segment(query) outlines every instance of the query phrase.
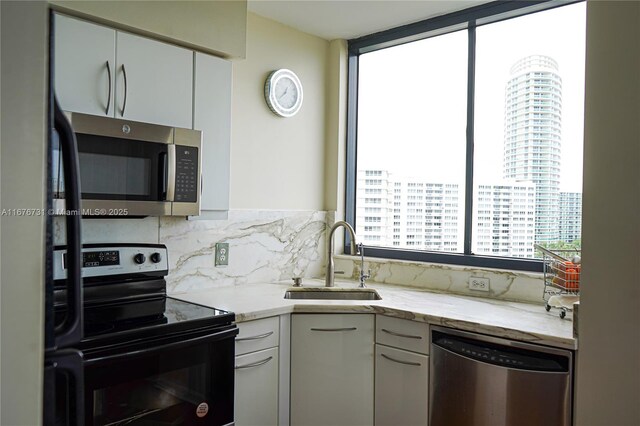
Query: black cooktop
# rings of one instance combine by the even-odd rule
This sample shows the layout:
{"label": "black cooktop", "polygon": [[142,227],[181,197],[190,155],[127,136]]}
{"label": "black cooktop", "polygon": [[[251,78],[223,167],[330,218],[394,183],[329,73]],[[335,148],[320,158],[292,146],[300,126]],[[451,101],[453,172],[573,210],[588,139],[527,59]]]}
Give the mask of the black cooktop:
{"label": "black cooktop", "polygon": [[[169,336],[173,334],[189,333],[210,329],[231,324],[235,319],[235,314],[230,312],[168,297],[162,296],[143,300],[132,300],[118,301],[85,307],[84,314],[84,337],[80,345],[80,349],[85,349],[97,346],[103,346],[136,339],[144,339],[156,336]],[[64,311],[60,310],[56,313],[60,316],[64,315]]]}

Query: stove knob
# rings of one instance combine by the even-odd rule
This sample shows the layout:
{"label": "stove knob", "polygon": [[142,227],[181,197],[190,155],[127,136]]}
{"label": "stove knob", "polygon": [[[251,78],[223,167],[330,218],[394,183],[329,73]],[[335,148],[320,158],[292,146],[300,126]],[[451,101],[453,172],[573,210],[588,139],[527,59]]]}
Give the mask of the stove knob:
{"label": "stove knob", "polygon": [[159,263],[162,259],[162,257],[160,253],[156,252],[152,254],[151,254],[150,258],[153,263]]}
{"label": "stove knob", "polygon": [[146,257],[141,253],[139,253],[135,255],[133,259],[136,264],[142,264],[146,261]]}

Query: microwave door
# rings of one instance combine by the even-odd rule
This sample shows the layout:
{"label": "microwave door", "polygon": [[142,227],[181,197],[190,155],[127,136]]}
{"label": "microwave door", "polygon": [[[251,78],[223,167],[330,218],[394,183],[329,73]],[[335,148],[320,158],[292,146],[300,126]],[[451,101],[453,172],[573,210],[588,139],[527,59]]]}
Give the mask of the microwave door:
{"label": "microwave door", "polygon": [[166,201],[170,196],[171,152],[169,144],[108,137],[92,134],[78,134],[78,138],[83,205],[89,215],[127,216],[167,215],[171,213],[171,205]]}

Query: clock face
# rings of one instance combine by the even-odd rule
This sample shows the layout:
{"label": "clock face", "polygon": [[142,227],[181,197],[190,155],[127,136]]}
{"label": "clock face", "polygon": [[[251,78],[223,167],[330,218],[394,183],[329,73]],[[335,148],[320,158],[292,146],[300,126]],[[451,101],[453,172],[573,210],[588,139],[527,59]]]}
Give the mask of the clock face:
{"label": "clock face", "polygon": [[279,105],[283,108],[288,110],[293,108],[295,106],[298,96],[298,90],[294,81],[290,77],[284,76],[276,82],[275,92],[277,101]]}
{"label": "clock face", "polygon": [[282,117],[292,117],[298,112],[302,105],[303,93],[301,83],[296,74],[289,70],[285,69],[281,69],[273,72],[269,75],[265,83],[265,98],[268,106],[274,113]]}

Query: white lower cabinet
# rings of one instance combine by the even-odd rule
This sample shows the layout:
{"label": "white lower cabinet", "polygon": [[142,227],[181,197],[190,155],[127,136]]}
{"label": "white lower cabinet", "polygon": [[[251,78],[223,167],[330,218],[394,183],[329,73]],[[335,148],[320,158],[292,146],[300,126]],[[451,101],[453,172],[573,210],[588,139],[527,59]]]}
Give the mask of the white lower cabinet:
{"label": "white lower cabinet", "polygon": [[[276,426],[281,421],[285,421],[287,417],[282,415],[281,398],[288,400],[288,395],[282,393],[289,388],[283,381],[288,381],[288,376],[281,374],[283,369],[288,369],[288,362],[282,366],[281,362],[288,359],[288,337],[280,341],[283,335],[280,331],[283,325],[288,327],[288,317],[281,318],[276,316],[257,320],[239,323],[239,333],[236,338],[235,377],[235,399],[234,406],[236,426]],[[285,329],[286,337],[289,329]],[[280,353],[284,347],[286,352]]]}
{"label": "white lower cabinet", "polygon": [[279,377],[278,368],[279,364],[278,347],[272,348],[235,357],[235,384],[236,388],[235,405],[235,424],[239,426],[246,425],[262,426],[278,424],[278,381]]}
{"label": "white lower cabinet", "polygon": [[291,426],[317,425],[328,426],[333,425],[373,425],[374,377],[374,316],[370,314],[293,314],[291,321]]}
{"label": "white lower cabinet", "polygon": [[428,419],[428,378],[429,360],[427,356],[376,344],[375,391],[375,426],[410,426],[427,425]]}
{"label": "white lower cabinet", "polygon": [[380,315],[376,315],[376,322],[375,405],[375,426],[427,426],[428,422],[429,355],[429,327],[426,323]]}

